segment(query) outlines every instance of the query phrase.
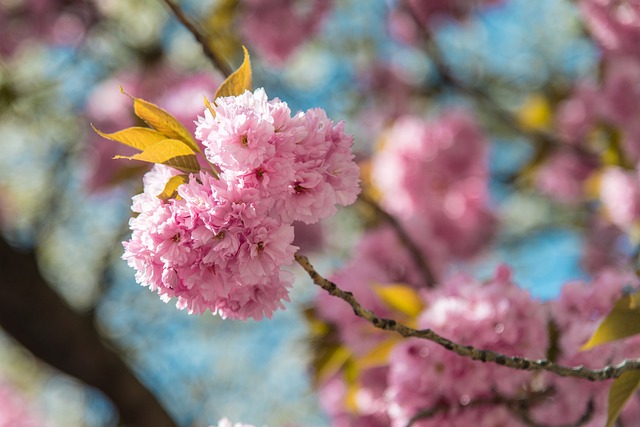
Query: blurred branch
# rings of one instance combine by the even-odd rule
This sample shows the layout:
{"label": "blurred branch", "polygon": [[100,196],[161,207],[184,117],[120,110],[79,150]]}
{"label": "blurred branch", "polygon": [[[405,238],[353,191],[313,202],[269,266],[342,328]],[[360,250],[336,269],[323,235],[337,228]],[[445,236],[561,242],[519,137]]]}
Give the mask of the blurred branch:
{"label": "blurred branch", "polygon": [[451,70],[447,63],[428,26],[422,23],[412,6],[406,0],[403,2],[403,7],[420,32],[427,54],[432,61],[443,83],[470,98],[474,99],[486,108],[505,126],[512,131],[538,142],[534,156],[531,163],[538,163],[551,152],[561,146],[582,156],[590,158],[594,155],[580,145],[564,143],[551,133],[545,131],[530,129],[523,127],[512,113],[498,104],[489,94],[486,90],[479,86],[469,84],[456,76]]}
{"label": "blurred branch", "polygon": [[[590,422],[594,414],[595,410],[595,406],[592,399],[588,401],[588,402],[584,412],[578,420],[572,423],[564,424],[555,424],[551,425],[542,423],[539,423],[532,419],[529,413],[528,407],[522,409],[515,412],[526,425],[530,427],[580,427],[585,425]],[[513,408],[509,407],[511,408],[514,413]]]}
{"label": "blurred branch", "polygon": [[96,330],[93,317],[74,312],[50,287],[39,273],[36,257],[32,252],[21,252],[11,247],[4,239],[0,238],[0,288],[3,296],[0,300],[0,326],[37,357],[54,367],[102,391],[113,403],[119,412],[120,424],[134,426],[172,427],[176,425],[156,399],[138,380],[112,348],[103,341]]}
{"label": "blurred branch", "polygon": [[419,270],[428,287],[433,287],[436,283],[436,279],[432,271],[424,257],[423,253],[414,242],[397,219],[385,210],[377,203],[371,199],[363,195],[360,199],[361,200],[375,210],[376,213],[382,217],[385,221],[389,223],[396,233],[401,242],[407,249],[416,266]]}
{"label": "blurred branch", "polygon": [[332,295],[346,301],[352,308],[355,315],[364,319],[372,324],[376,328],[395,332],[405,338],[412,337],[431,341],[462,357],[493,363],[514,369],[532,371],[547,371],[559,376],[580,378],[595,381],[603,381],[618,377],[626,372],[640,370],[640,359],[628,359],[616,365],[609,365],[599,369],[590,369],[583,366],[565,366],[557,364],[548,359],[530,359],[518,356],[509,356],[490,350],[479,349],[454,342],[438,334],[430,329],[417,330],[399,323],[394,320],[378,317],[371,311],[363,307],[350,292],[343,291],[336,284],[321,276],[314,268],[305,256],[296,254],[295,259],[298,263],[307,273],[314,283]]}
{"label": "blurred branch", "polygon": [[173,0],[163,0],[165,3],[171,10],[175,16],[194,37],[202,47],[204,53],[211,62],[215,68],[219,70],[227,78],[232,72],[232,70],[225,60],[213,49],[208,39],[203,30],[199,29],[196,25],[194,21],[191,20]]}

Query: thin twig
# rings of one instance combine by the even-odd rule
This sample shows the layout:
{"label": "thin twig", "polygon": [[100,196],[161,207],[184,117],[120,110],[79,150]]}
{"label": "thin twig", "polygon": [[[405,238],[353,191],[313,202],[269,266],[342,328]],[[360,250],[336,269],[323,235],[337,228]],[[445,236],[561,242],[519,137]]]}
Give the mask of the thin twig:
{"label": "thin twig", "polygon": [[307,273],[315,284],[325,290],[331,295],[342,299],[351,306],[356,316],[363,318],[379,329],[392,331],[406,338],[412,337],[431,341],[461,356],[474,360],[493,363],[514,369],[532,371],[547,371],[560,376],[586,379],[592,381],[603,381],[619,377],[626,372],[640,370],[640,359],[628,359],[616,365],[608,365],[600,369],[590,369],[583,366],[565,366],[557,364],[548,359],[530,359],[518,356],[509,356],[490,350],[480,349],[459,344],[439,335],[430,329],[417,330],[396,322],[395,320],[378,317],[371,311],[363,307],[350,292],[342,291],[336,284],[321,276],[314,268],[305,256],[296,254],[295,259]]}
{"label": "thin twig", "polygon": [[232,70],[225,60],[219,56],[215,50],[211,46],[207,37],[202,30],[197,27],[195,23],[191,20],[173,0],[163,0],[165,3],[171,10],[175,16],[194,37],[201,45],[204,53],[210,60],[215,68],[219,70],[227,78],[232,72]]}
{"label": "thin twig", "polygon": [[396,218],[385,210],[377,203],[371,199],[363,196],[361,200],[375,210],[377,214],[381,216],[385,221],[389,223],[394,230],[402,244],[405,246],[414,262],[416,266],[419,270],[428,287],[433,287],[436,283],[436,279],[423,254],[419,247],[414,242],[404,228]]}

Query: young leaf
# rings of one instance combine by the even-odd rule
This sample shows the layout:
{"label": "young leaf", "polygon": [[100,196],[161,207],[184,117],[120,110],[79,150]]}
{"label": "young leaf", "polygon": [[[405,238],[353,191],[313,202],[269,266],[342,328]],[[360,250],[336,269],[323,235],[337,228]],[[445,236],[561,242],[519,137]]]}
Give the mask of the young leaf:
{"label": "young leaf", "polygon": [[203,95],[204,101],[204,103],[206,107],[215,118],[215,111],[212,106],[206,95]]}
{"label": "young leaf", "polygon": [[[187,129],[176,119],[169,113],[163,109],[152,103],[126,94],[133,99],[134,103],[134,111],[136,115],[154,129],[165,135],[170,139],[176,139],[182,141],[195,152],[201,152],[199,147]],[[121,93],[126,93],[121,87]]]}
{"label": "young leaf", "polygon": [[608,414],[606,427],[612,427],[615,423],[622,411],[626,403],[629,399],[640,387],[640,371],[630,371],[623,374],[614,381],[609,392],[608,401]]}
{"label": "young leaf", "polygon": [[588,350],[598,345],[635,335],[640,333],[640,308],[636,303],[638,295],[635,294],[631,295],[625,295],[616,302],[612,310],[609,314],[602,322],[587,343],[582,346],[581,350]]}
{"label": "young leaf", "polygon": [[95,132],[104,138],[121,143],[134,148],[138,150],[143,151],[147,148],[163,140],[167,139],[167,136],[155,130],[142,127],[132,127],[112,133],[104,133],[97,129],[92,125],[91,125]]}
{"label": "young leaf", "polygon": [[188,180],[188,175],[184,174],[174,176],[168,180],[162,193],[158,194],[157,197],[162,200],[166,201],[172,198],[178,197],[177,190],[180,185],[184,183]]}
{"label": "young leaf", "polygon": [[413,288],[400,284],[386,286],[377,285],[372,288],[376,294],[382,301],[385,305],[394,310],[402,313],[411,318],[416,317],[425,307],[418,293]]}
{"label": "young leaf", "polygon": [[392,336],[379,344],[368,353],[357,360],[357,362],[361,369],[366,369],[374,367],[384,366],[388,364],[388,358],[391,352],[401,341],[401,337]]}
{"label": "young leaf", "polygon": [[214,102],[217,97],[237,96],[243,94],[247,90],[252,90],[252,75],[249,55],[247,50],[243,45],[244,57],[243,62],[239,68],[230,75],[219,87],[215,95]]}
{"label": "young leaf", "polygon": [[196,157],[191,147],[187,146],[184,142],[174,139],[166,139],[149,147],[144,151],[133,156],[115,156],[114,159],[123,158],[133,160],[138,160],[152,163],[163,164],[173,167],[187,173],[199,171],[200,167]]}
{"label": "young leaf", "polygon": [[327,380],[345,366],[352,356],[351,351],[346,347],[340,345],[336,345],[325,354],[318,367],[315,374],[315,378],[318,383],[321,383]]}

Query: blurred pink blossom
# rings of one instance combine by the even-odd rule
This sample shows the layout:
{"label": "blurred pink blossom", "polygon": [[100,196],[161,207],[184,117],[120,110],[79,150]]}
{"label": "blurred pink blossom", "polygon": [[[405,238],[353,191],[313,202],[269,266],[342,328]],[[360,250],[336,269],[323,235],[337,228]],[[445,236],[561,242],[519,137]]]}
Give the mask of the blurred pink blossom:
{"label": "blurred pink blossom", "polygon": [[430,123],[413,116],[401,116],[386,133],[383,148],[374,156],[372,174],[374,184],[383,192],[382,204],[391,213],[397,216],[406,223],[416,242],[428,252],[443,254],[447,258],[471,257],[487,244],[494,231],[495,218],[489,207],[487,142],[481,130],[468,113],[457,109],[443,114]]}
{"label": "blurred pink blossom", "polygon": [[80,42],[88,28],[97,22],[97,11],[92,2],[77,0],[24,0],[20,1],[0,3],[0,56],[10,56],[23,44],[30,42],[38,42],[53,45],[74,45]]}
{"label": "blurred pink blossom", "polygon": [[538,170],[535,177],[535,185],[541,192],[559,201],[567,203],[579,202],[584,197],[584,187],[586,181],[595,169],[595,165],[585,161],[583,157],[573,152],[565,150],[554,153]]}
{"label": "blurred pink blossom", "polygon": [[[511,355],[519,355],[532,358],[544,357],[548,343],[548,335],[546,315],[540,304],[512,282],[509,269],[501,265],[493,278],[484,283],[479,283],[469,277],[460,275],[449,278],[442,287],[427,294],[425,311],[419,316],[419,329],[428,328],[459,343],[492,350]],[[517,371],[493,364],[479,364],[475,361],[456,355],[440,346],[424,340],[410,339],[399,344],[391,353],[390,360],[389,384],[386,395],[389,400],[392,425],[398,427],[407,425],[408,420],[419,411],[441,405],[449,405],[452,411],[446,411],[437,419],[441,424],[426,422],[419,425],[465,425],[454,421],[459,416],[465,417],[464,402],[490,397],[496,392],[504,396],[516,396],[532,380],[529,372]]]}
{"label": "blurred pink blossom", "polygon": [[0,378],[0,427],[42,427],[51,426],[42,417],[34,407],[28,403],[24,396],[22,396],[18,390],[5,380]]}
{"label": "blurred pink blossom", "polygon": [[302,1],[288,0],[243,0],[241,4],[240,28],[246,40],[270,62],[279,65],[286,61],[303,42],[318,33],[325,18],[331,10],[333,0],[306,0]]}
{"label": "blurred pink blossom", "polygon": [[591,33],[606,53],[630,55],[640,57],[640,1],[636,0],[581,0],[579,4],[580,10]]}
{"label": "blurred pink blossom", "polygon": [[607,215],[611,222],[624,230],[630,229],[640,218],[640,182],[636,172],[626,171],[617,167],[609,167],[602,173],[600,185],[600,198]]}

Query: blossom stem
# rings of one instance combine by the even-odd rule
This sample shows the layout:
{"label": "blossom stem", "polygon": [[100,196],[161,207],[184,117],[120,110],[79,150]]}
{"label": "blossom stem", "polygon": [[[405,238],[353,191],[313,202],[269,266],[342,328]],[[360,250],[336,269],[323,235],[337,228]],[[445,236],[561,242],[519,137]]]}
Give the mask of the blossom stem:
{"label": "blossom stem", "polygon": [[227,77],[233,72],[229,65],[213,48],[203,30],[199,29],[194,21],[188,17],[180,7],[172,0],[163,0],[165,4],[169,7],[175,16],[183,25],[195,38],[202,47],[204,53],[216,69],[226,77]]}
{"label": "blossom stem", "polygon": [[431,341],[463,357],[488,363],[493,363],[517,370],[538,371],[547,371],[559,376],[580,378],[592,381],[603,381],[619,377],[626,372],[640,370],[640,358],[634,359],[627,359],[616,365],[608,365],[599,369],[590,369],[582,365],[578,366],[566,366],[557,364],[548,359],[530,359],[518,356],[509,356],[490,350],[480,349],[454,342],[438,334],[430,329],[415,329],[399,323],[394,320],[379,317],[359,303],[351,292],[343,291],[336,284],[321,276],[314,268],[306,256],[295,253],[295,259],[298,263],[307,273],[314,283],[330,294],[343,300],[351,306],[355,315],[364,319],[379,329],[392,331],[406,338],[412,337]]}

